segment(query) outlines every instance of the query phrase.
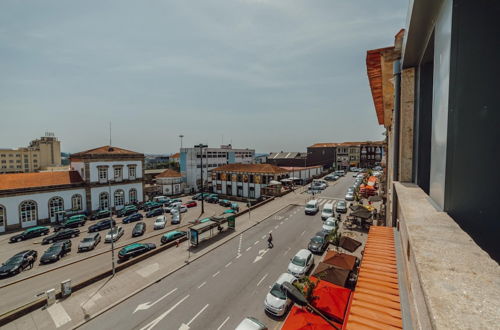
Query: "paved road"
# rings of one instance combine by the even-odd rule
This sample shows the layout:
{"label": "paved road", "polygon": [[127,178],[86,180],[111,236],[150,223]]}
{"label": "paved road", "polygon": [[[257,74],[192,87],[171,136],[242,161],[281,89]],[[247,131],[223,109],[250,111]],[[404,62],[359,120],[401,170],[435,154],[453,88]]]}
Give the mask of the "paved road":
{"label": "paved road", "polygon": [[[306,216],[301,206],[290,206],[275,215],[163,280],[153,285],[84,325],[82,329],[139,329],[143,330],[160,329],[233,329],[246,316],[253,316],[265,322],[270,329],[277,328],[282,320],[269,317],[264,311],[263,304],[264,299],[271,286],[281,273],[285,272],[290,259],[300,248],[306,248],[309,240],[321,227],[320,213],[314,216]],[[343,195],[353,179],[343,178],[328,188],[322,193],[337,199]],[[267,248],[266,236],[269,232],[273,233],[275,246],[272,250]],[[331,197],[317,196],[323,206]]]}

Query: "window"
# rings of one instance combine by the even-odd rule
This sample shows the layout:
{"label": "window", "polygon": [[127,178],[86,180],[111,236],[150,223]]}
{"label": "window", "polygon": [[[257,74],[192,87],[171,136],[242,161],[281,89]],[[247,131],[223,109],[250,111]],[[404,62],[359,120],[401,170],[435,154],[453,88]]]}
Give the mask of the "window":
{"label": "window", "polygon": [[6,162],[6,160],[2,160],[1,162],[5,164]]}
{"label": "window", "polygon": [[99,207],[101,210],[108,209],[109,205],[109,196],[107,192],[101,192],[99,196]]}
{"label": "window", "polygon": [[19,154],[14,155],[19,158],[20,157],[22,156]]}
{"label": "window", "polygon": [[115,207],[119,206],[123,206],[124,204],[124,191],[120,189],[118,190],[116,190],[114,194],[114,205]]}
{"label": "window", "polygon": [[128,172],[129,179],[135,179],[136,175],[136,166],[134,165],[129,165],[128,168],[129,174]]}
{"label": "window", "polygon": [[4,206],[0,205],[0,227],[1,227],[5,226],[6,214],[6,210]]}
{"label": "window", "polygon": [[103,181],[107,180],[107,167],[100,167],[98,168],[99,176],[99,181],[105,180]]}
{"label": "window", "polygon": [[250,187],[249,192],[249,198],[255,198],[255,189],[254,187]]}
{"label": "window", "polygon": [[57,213],[64,210],[64,202],[62,198],[60,197],[54,197],[49,200],[49,217],[51,218],[55,218]]}
{"label": "window", "polygon": [[72,210],[81,210],[82,208],[82,196],[78,194],[74,195],[73,194],[71,201],[72,199]]}
{"label": "window", "polygon": [[21,222],[26,222],[37,221],[37,206],[36,202],[32,201],[25,201],[20,204],[20,214]]}
{"label": "window", "polygon": [[120,167],[114,167],[114,179],[117,180],[122,178],[122,168]]}
{"label": "window", "polygon": [[1,157],[4,158],[7,156],[5,154],[1,154]]}
{"label": "window", "polygon": [[135,189],[130,189],[129,192],[129,202],[132,203],[136,203],[137,201],[137,190]]}

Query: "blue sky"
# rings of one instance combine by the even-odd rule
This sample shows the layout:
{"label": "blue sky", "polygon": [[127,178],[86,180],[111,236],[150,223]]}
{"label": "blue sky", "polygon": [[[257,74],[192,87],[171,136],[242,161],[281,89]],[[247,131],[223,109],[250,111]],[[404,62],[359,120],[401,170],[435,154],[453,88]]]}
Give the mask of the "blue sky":
{"label": "blue sky", "polygon": [[232,142],[233,146],[254,148],[259,152],[286,150],[299,151],[316,142],[382,139],[382,129],[377,123],[366,74],[365,58],[366,50],[392,45],[395,34],[404,26],[408,2],[393,0],[357,0],[294,1],[290,0],[108,1],[17,1],[3,0],[0,6],[0,147],[20,147],[47,131],[53,132],[61,139],[63,151],[75,152],[108,144],[108,122],[112,121],[114,145],[146,153],[166,153],[178,151],[180,143],[179,134],[184,134],[184,146],[203,142],[212,146]]}

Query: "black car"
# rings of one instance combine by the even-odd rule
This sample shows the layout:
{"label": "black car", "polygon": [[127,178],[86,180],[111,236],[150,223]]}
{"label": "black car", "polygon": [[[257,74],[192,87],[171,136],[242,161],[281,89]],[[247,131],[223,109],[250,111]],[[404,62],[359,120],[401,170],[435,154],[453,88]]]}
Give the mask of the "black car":
{"label": "black car", "polygon": [[322,231],[317,233],[316,233],[314,237],[312,237],[308,245],[308,249],[312,252],[315,253],[323,253],[326,249],[329,243],[327,240],[327,233],[326,233]]}
{"label": "black car", "polygon": [[219,201],[219,200],[218,196],[210,196],[205,200],[209,203],[218,203]]}
{"label": "black car", "polygon": [[66,240],[55,243],[46,250],[40,259],[40,263],[43,264],[54,262],[65,256],[67,253],[71,251],[71,240],[68,239]]}
{"label": "black car", "polygon": [[96,220],[105,218],[110,216],[110,211],[108,210],[99,210],[91,216],[91,220]]}
{"label": "black car", "polygon": [[123,219],[122,223],[124,224],[133,222],[141,220],[143,217],[143,215],[139,213],[136,213],[132,214]]}
{"label": "black car", "polygon": [[129,205],[120,210],[116,213],[117,217],[122,217],[130,215],[137,212],[138,210],[138,208],[134,205]]}
{"label": "black car", "polygon": [[143,221],[139,222],[134,226],[132,233],[132,237],[142,236],[144,233],[146,229],[146,225]]}
{"label": "black car", "polygon": [[195,194],[192,198],[192,200],[199,200],[203,199],[208,196],[208,193],[199,193]]}
{"label": "black car", "polygon": [[119,260],[123,260],[123,261],[136,256],[147,252],[156,248],[156,245],[151,243],[133,243],[123,248],[118,252],[118,256]]}
{"label": "black car", "polygon": [[38,227],[33,227],[26,230],[19,234],[10,237],[10,242],[20,242],[20,241],[44,235],[47,235],[50,231],[48,227],[40,226],[36,226]]}
{"label": "black car", "polygon": [[71,229],[64,229],[52,235],[46,237],[42,240],[42,244],[48,244],[65,239],[67,239],[79,236],[81,230],[77,229],[69,228]]}
{"label": "black car", "polygon": [[163,207],[161,207],[152,210],[148,212],[147,211],[146,217],[148,218],[161,215],[165,212],[164,211]]}
{"label": "black car", "polygon": [[116,223],[114,220],[110,219],[104,219],[106,220],[102,220],[90,226],[89,226],[88,230],[89,234],[91,232],[102,231],[100,230],[110,229],[111,227],[116,225]]}
{"label": "black car", "polygon": [[29,262],[28,257],[31,256],[33,257],[33,263],[37,257],[37,252],[34,250],[26,250],[16,254],[9,259],[0,266],[0,277],[5,277],[14,275],[18,274],[29,266]]}

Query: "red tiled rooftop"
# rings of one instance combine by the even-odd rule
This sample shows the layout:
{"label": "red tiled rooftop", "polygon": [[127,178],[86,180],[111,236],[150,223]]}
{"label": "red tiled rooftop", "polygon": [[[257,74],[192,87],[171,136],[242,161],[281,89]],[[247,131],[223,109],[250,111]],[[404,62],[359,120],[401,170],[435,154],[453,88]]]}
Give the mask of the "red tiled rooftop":
{"label": "red tiled rooftop", "polygon": [[372,226],[369,232],[355,290],[352,296],[343,329],[402,329],[402,321],[395,247],[393,228],[388,227]]}
{"label": "red tiled rooftop", "polygon": [[170,178],[181,177],[181,173],[178,172],[174,170],[168,169],[166,169],[166,170],[154,177],[157,178]]}
{"label": "red tiled rooftop", "polygon": [[73,154],[71,154],[71,158],[77,158],[82,156],[93,155],[104,155],[102,156],[109,155],[143,155],[143,154],[136,152],[117,147],[106,145],[108,146],[104,146],[97,148],[84,151]]}
{"label": "red tiled rooftop", "polygon": [[180,158],[180,153],[176,153],[172,155],[168,158],[172,159],[175,159]]}
{"label": "red tiled rooftop", "polygon": [[25,173],[7,174],[0,174],[0,191],[4,190],[8,190],[30,188],[54,186],[70,185],[75,184],[84,183],[80,175],[77,171],[55,171],[53,172]]}

